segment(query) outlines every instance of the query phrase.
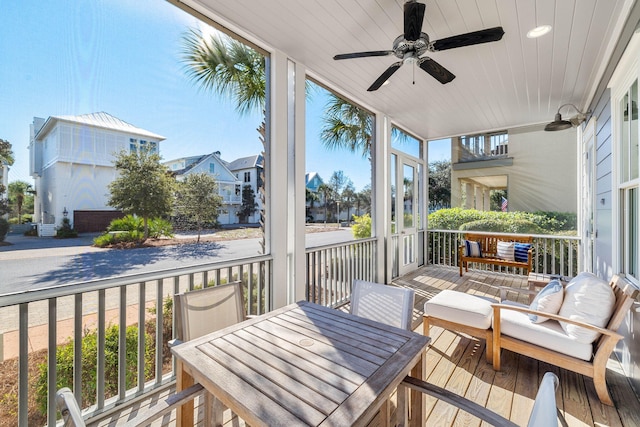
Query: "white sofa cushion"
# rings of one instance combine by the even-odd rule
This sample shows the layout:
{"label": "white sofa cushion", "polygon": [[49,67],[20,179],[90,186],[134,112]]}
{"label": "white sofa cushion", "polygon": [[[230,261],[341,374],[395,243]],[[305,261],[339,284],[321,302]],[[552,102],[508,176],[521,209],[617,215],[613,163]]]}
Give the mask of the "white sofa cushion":
{"label": "white sofa cushion", "polygon": [[487,329],[491,326],[492,312],[491,304],[499,301],[488,297],[482,297],[451,290],[444,290],[425,303],[424,308],[425,314],[436,318],[456,323],[481,329]]}
{"label": "white sofa cushion", "polygon": [[[580,321],[601,327],[606,327],[614,309],[615,303],[615,294],[608,283],[591,273],[583,272],[578,275],[565,287],[564,300],[558,314],[569,319]],[[567,335],[582,343],[590,344],[598,338],[600,334],[581,327],[563,322],[559,322]]]}
{"label": "white sofa cushion", "polygon": [[[561,307],[563,300],[564,288],[559,280],[552,280],[540,291],[538,293],[529,307],[534,310],[552,314],[557,314]],[[540,316],[533,314],[528,314],[530,321],[534,323],[541,323],[549,319],[546,317]]]}
{"label": "white sofa cushion", "polygon": [[[593,347],[591,343],[583,343],[569,336],[556,320],[549,320],[543,323],[532,323],[526,313],[522,313],[511,310],[502,309],[500,313],[501,324],[500,322],[501,335],[506,335],[527,342],[561,353],[584,360],[590,361],[592,357]],[[523,307],[527,307],[526,305],[504,300],[503,304]]]}

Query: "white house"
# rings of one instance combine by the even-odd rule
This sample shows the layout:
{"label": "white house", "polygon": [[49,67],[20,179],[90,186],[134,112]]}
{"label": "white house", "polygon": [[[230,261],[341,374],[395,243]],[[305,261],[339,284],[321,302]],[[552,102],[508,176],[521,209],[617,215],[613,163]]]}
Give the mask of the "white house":
{"label": "white house", "polygon": [[113,217],[120,214],[107,204],[109,196],[108,184],[116,178],[116,170],[113,164],[116,154],[124,150],[136,150],[143,147],[148,147],[153,151],[158,152],[160,142],[164,137],[132,125],[104,112],[74,116],[51,116],[46,119],[35,117],[30,127],[30,174],[34,179],[36,194],[34,204],[34,222],[60,225],[66,214],[78,231],[102,231]]}
{"label": "white house", "polygon": [[169,161],[163,163],[168,169],[174,173],[178,181],[184,180],[188,175],[196,173],[205,173],[209,174],[215,178],[218,184],[218,191],[223,200],[223,205],[222,210],[218,218],[219,224],[231,224],[238,223],[238,218],[236,214],[237,207],[242,203],[241,183],[233,172],[228,168],[227,163],[220,158],[220,152],[217,151],[213,153],[205,155],[180,158]]}
{"label": "white house", "polygon": [[241,186],[243,188],[248,185],[254,191],[256,205],[256,209],[252,215],[248,217],[246,221],[249,223],[258,223],[260,220],[260,212],[262,208],[262,201],[259,194],[259,190],[263,185],[263,178],[262,178],[264,163],[264,159],[262,155],[253,155],[251,156],[239,158],[231,162],[227,165],[229,170],[234,173],[236,178],[242,182]]}

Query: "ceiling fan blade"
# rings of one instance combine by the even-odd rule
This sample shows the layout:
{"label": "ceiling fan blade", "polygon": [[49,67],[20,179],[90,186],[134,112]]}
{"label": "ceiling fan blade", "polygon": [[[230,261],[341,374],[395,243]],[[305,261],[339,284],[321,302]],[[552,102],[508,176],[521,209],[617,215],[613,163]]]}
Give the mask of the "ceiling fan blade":
{"label": "ceiling fan blade", "polygon": [[441,83],[444,84],[448,83],[455,79],[455,75],[435,61],[427,57],[423,57],[418,60],[418,66],[429,74]]}
{"label": "ceiling fan blade", "polygon": [[403,63],[402,61],[398,61],[385,70],[385,71],[366,91],[374,91],[380,88],[383,84],[386,81],[398,70]]}
{"label": "ceiling fan blade", "polygon": [[404,5],[404,38],[409,41],[415,41],[420,37],[425,11],[425,4],[414,2],[416,1],[407,1]]}
{"label": "ceiling fan blade", "polygon": [[458,35],[438,40],[433,43],[431,51],[440,51],[455,48],[491,42],[500,40],[504,34],[504,31],[502,27],[496,27]]}
{"label": "ceiling fan blade", "polygon": [[386,50],[384,51],[375,51],[359,52],[335,55],[333,59],[336,60],[348,59],[357,58],[368,57],[385,56],[392,55],[394,52],[391,50]]}

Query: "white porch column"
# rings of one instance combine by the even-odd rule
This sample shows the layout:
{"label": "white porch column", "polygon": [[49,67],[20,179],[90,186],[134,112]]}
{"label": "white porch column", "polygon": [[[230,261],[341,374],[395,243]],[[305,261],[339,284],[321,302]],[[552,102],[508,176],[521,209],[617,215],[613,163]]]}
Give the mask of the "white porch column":
{"label": "white porch column", "polygon": [[268,158],[269,176],[267,194],[268,223],[267,238],[268,251],[273,255],[273,288],[272,299],[273,309],[305,298],[305,195],[305,143],[304,139],[305,99],[305,72],[304,67],[289,60],[284,53],[277,51],[271,54],[269,62],[269,107],[267,125],[267,133],[270,139]]}
{"label": "white porch column", "polygon": [[484,193],[484,209],[485,211],[489,211],[491,210],[490,199],[490,188],[486,187],[485,186]]}
{"label": "white porch column", "polygon": [[375,130],[372,149],[372,193],[373,197],[372,216],[372,236],[378,237],[376,249],[376,264],[377,268],[375,280],[382,283],[391,283],[391,251],[386,251],[387,255],[385,258],[385,245],[390,242],[390,227],[385,225],[390,223],[390,205],[391,197],[390,193],[389,160],[389,142],[391,138],[391,127],[389,118],[378,112],[375,116]]}
{"label": "white porch column", "polygon": [[480,210],[480,211],[484,210],[483,207],[483,197],[482,193],[483,187],[475,184],[474,189],[474,205],[476,210]]}
{"label": "white porch column", "polygon": [[474,191],[473,184],[469,182],[467,182],[463,185],[465,185],[465,193],[464,208],[467,209],[472,209],[474,206],[473,196],[474,197],[473,189]]}

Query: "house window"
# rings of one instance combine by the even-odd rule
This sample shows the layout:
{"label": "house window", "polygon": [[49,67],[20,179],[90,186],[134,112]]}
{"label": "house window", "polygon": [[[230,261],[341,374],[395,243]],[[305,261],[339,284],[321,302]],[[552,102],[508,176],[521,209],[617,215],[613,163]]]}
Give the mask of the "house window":
{"label": "house window", "polygon": [[215,165],[214,163],[210,163],[209,166],[209,172],[210,174],[214,174],[215,172]]}
{"label": "house window", "polygon": [[244,172],[244,182],[247,183],[251,182],[251,172]]}
{"label": "house window", "polygon": [[627,277],[634,278],[636,282],[640,281],[639,267],[640,259],[638,247],[640,236],[638,228],[640,199],[639,197],[640,187],[639,171],[640,167],[640,159],[638,147],[639,143],[638,100],[638,79],[636,78],[621,95],[616,104],[616,121],[619,134],[617,139],[618,151],[617,161],[619,168],[618,185],[620,225],[619,230],[620,258],[621,270]]}

